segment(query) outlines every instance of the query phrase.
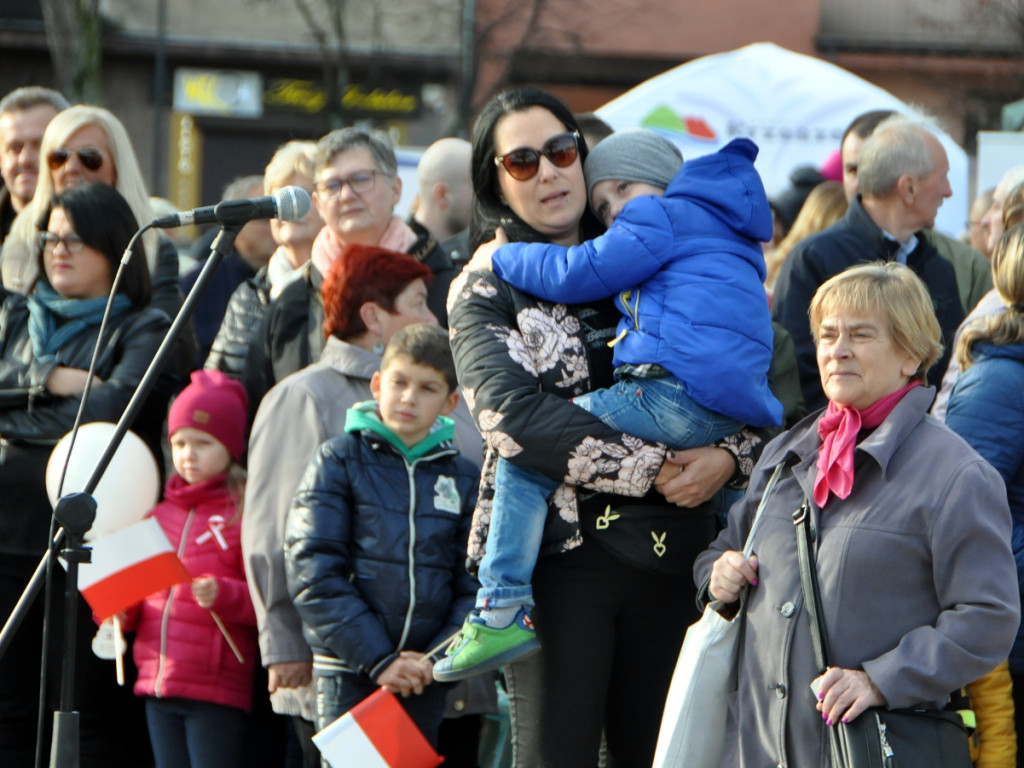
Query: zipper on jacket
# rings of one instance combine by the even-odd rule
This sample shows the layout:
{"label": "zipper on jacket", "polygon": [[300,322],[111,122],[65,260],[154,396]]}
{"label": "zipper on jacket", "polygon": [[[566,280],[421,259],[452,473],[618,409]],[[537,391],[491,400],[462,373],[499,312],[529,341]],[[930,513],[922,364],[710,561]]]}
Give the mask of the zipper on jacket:
{"label": "zipper on jacket", "polygon": [[409,486],[410,500],[408,513],[409,531],[408,560],[409,592],[409,601],[401,638],[396,649],[397,653],[404,647],[410,632],[416,601],[415,554],[416,534],[415,514],[417,497],[416,493],[415,472],[417,461],[410,463],[406,462]]}
{"label": "zipper on jacket", "polygon": [[[639,308],[640,292],[638,288],[623,291],[618,297],[627,311],[633,327],[632,330],[639,331]],[[607,343],[607,347],[613,347],[625,338],[629,330],[627,329],[620,332],[617,336]]]}
{"label": "zipper on jacket", "polygon": [[[176,584],[170,588],[161,617],[160,632],[160,638],[157,674],[154,685],[154,695],[158,698],[163,697],[160,690],[165,669],[167,638],[167,633]],[[183,559],[190,528],[193,521],[195,508],[193,507],[189,511],[186,521],[183,527],[178,547],[177,558]]]}

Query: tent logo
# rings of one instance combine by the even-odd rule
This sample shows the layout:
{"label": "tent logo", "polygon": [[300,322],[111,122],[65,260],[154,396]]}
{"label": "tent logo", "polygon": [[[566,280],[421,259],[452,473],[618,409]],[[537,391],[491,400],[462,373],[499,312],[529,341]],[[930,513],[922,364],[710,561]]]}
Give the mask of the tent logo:
{"label": "tent logo", "polygon": [[681,116],[667,106],[662,105],[649,112],[641,121],[641,126],[666,133],[689,136],[690,138],[706,142],[714,142],[718,139],[716,133],[702,116]]}

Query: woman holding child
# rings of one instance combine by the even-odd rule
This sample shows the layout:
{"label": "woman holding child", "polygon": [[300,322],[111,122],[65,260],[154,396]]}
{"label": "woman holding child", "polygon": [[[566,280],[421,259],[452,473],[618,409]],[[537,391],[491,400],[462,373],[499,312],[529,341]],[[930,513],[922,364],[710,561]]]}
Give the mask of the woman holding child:
{"label": "woman holding child", "polygon": [[[694,558],[714,535],[714,509],[703,502],[735,474],[741,483],[761,440],[747,431],[725,438],[719,445],[682,451],[666,462],[666,446],[621,433],[569,401],[612,382],[611,342],[620,316],[610,300],[572,306],[542,301],[519,291],[490,272],[469,272],[453,282],[449,320],[460,384],[488,444],[481,493],[470,541],[470,556],[479,560],[487,536],[498,456],[566,483],[555,492],[544,528],[542,551],[531,579],[540,652],[504,668],[511,701],[516,766],[596,766],[603,731],[610,757],[619,767],[651,764],[663,702],[685,627],[695,619],[693,587],[686,575]],[[470,240],[474,248],[491,239],[499,225],[510,240],[574,245],[599,234],[603,228],[589,209],[582,168],[588,152],[569,110],[555,98],[537,89],[523,88],[500,94],[484,108],[474,128],[473,172],[476,200]],[[642,514],[651,522],[644,539],[673,525],[651,569],[627,558],[613,537]],[[687,511],[666,504],[696,505]]]}

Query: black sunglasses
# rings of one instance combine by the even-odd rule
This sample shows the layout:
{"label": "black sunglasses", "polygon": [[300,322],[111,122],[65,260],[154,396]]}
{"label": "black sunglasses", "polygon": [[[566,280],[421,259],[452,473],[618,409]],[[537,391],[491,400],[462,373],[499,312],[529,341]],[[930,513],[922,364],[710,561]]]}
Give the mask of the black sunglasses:
{"label": "black sunglasses", "polygon": [[530,179],[536,175],[539,169],[541,156],[545,157],[558,168],[565,168],[573,164],[578,156],[578,132],[573,131],[557,135],[546,141],[540,151],[527,147],[518,148],[494,159],[495,164],[503,166],[512,178],[523,181]]}
{"label": "black sunglasses", "polygon": [[79,160],[85,168],[91,171],[96,171],[102,167],[104,160],[103,154],[100,150],[88,147],[76,150],[70,150],[62,148],[51,151],[47,156],[47,163],[51,171],[56,171],[65,165],[73,154],[77,154]]}

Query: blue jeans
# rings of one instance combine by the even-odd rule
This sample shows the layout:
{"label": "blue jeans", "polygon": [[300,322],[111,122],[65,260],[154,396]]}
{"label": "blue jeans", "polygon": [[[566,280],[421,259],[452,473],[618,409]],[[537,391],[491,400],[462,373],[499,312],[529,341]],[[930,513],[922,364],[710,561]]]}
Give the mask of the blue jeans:
{"label": "blue jeans", "polygon": [[226,768],[241,767],[243,761],[247,715],[243,710],[215,703],[179,698],[146,698],[146,718],[157,768]]}
{"label": "blue jeans", "polygon": [[[548,507],[547,499],[560,483],[535,470],[518,467],[500,458],[496,468],[494,495],[485,551],[478,574],[481,585],[477,595],[476,608],[533,607],[531,580],[541,544]],[[706,445],[743,428],[742,423],[704,408],[694,401],[675,377],[641,378],[623,376],[613,387],[602,389],[574,398],[573,402],[599,418],[613,428],[645,440],[662,442],[674,448],[685,449]]]}

